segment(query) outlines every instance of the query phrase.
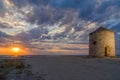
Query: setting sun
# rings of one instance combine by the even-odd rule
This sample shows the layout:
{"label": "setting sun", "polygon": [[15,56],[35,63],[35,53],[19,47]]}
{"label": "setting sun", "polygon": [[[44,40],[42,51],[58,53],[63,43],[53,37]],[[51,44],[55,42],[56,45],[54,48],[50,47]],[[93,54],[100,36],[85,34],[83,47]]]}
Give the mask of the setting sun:
{"label": "setting sun", "polygon": [[12,51],[16,53],[20,52],[20,48],[16,47],[15,47],[11,49],[13,50]]}

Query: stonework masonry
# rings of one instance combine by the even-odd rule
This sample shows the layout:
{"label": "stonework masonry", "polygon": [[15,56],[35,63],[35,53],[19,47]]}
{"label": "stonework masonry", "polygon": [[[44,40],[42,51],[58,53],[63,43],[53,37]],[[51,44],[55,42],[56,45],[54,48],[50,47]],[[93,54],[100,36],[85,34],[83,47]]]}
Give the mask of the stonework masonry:
{"label": "stonework masonry", "polygon": [[99,28],[93,32],[89,34],[89,55],[92,56],[98,57],[111,56],[115,56],[115,43],[114,32],[103,27],[101,27]]}

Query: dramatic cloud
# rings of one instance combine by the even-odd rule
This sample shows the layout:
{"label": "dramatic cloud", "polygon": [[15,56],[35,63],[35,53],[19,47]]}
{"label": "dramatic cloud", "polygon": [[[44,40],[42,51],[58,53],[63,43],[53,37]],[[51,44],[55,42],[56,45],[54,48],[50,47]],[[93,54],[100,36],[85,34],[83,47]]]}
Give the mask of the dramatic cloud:
{"label": "dramatic cloud", "polygon": [[[13,36],[22,44],[27,47],[35,50],[38,51],[42,49],[45,50],[46,44],[44,47],[40,48],[36,45],[41,45],[41,43],[45,43],[44,42],[48,44],[47,47],[51,43],[55,44],[56,42],[60,42],[68,44],[71,43],[72,44],[78,43],[82,45],[83,43],[87,45],[88,41],[88,34],[96,29],[101,25],[116,32],[116,42],[120,41],[119,35],[120,31],[119,23],[120,25],[120,9],[119,11],[120,5],[120,1],[118,0],[94,0],[90,1],[86,0],[1,0],[0,3],[0,30],[6,34]],[[81,50],[81,48],[72,48],[62,47],[58,48],[52,47],[51,53],[55,48],[58,51],[62,49],[63,50]],[[7,36],[3,36],[8,39],[10,38]],[[117,50],[119,47],[119,45],[117,45]],[[86,48],[84,49],[82,48],[83,50],[87,50]],[[47,49],[47,51],[51,51],[49,50]]]}
{"label": "dramatic cloud", "polygon": [[12,36],[9,35],[5,33],[0,31],[0,47],[3,47],[10,46],[12,41]]}

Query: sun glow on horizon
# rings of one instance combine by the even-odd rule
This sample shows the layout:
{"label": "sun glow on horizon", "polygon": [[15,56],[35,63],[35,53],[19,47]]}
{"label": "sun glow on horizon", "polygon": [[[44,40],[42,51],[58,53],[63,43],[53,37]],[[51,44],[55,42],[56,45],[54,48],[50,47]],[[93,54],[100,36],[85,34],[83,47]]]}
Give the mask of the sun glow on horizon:
{"label": "sun glow on horizon", "polygon": [[12,50],[14,58],[15,57],[19,56],[21,51],[22,50],[18,47],[13,47]]}
{"label": "sun glow on horizon", "polygon": [[9,55],[15,57],[17,57],[23,55],[30,55],[31,54],[30,49],[26,47],[21,44],[22,45],[14,45],[10,46],[6,47],[8,46],[4,47],[0,47],[0,55]]}
{"label": "sun glow on horizon", "polygon": [[20,48],[18,47],[14,47],[13,46],[12,51],[16,53],[20,52]]}

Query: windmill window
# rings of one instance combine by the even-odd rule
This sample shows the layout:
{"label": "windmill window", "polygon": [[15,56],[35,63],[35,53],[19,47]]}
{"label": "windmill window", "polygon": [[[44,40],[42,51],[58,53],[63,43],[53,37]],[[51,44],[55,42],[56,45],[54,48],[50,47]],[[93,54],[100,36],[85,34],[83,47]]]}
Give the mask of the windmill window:
{"label": "windmill window", "polygon": [[92,35],[92,33],[89,34]]}
{"label": "windmill window", "polygon": [[94,40],[93,45],[96,45],[98,43],[95,41]]}

